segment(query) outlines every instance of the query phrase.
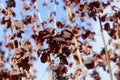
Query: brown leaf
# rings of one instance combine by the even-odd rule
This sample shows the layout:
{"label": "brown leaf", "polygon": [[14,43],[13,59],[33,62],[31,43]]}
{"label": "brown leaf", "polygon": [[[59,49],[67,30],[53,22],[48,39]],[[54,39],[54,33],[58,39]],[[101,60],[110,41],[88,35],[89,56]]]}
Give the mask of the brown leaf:
{"label": "brown leaf", "polygon": [[62,53],[59,55],[58,56],[60,59],[60,63],[68,65],[68,62],[66,56],[65,57],[64,53]]}
{"label": "brown leaf", "polygon": [[38,58],[42,52],[40,49],[38,49],[37,54]]}
{"label": "brown leaf", "polygon": [[26,10],[30,10],[32,6],[30,5],[32,4],[22,4],[22,7]]}
{"label": "brown leaf", "polygon": [[74,80],[75,78],[75,74],[71,73],[70,76],[70,78]]}
{"label": "brown leaf", "polygon": [[7,7],[11,8],[12,7],[16,7],[16,3],[15,0],[8,0],[6,1]]}
{"label": "brown leaf", "polygon": [[95,65],[94,64],[93,60],[92,59],[88,59],[84,61],[85,65],[87,69],[93,69]]}
{"label": "brown leaf", "polygon": [[66,66],[59,64],[55,70],[56,74],[58,75],[62,75],[67,73],[67,71],[68,71]]}
{"label": "brown leaf", "polygon": [[104,9],[111,4],[110,3],[108,0],[107,3],[102,2],[102,5]]}
{"label": "brown leaf", "polygon": [[16,35],[15,33],[11,35],[10,38],[11,40],[15,39]]}
{"label": "brown leaf", "polygon": [[4,16],[3,18],[2,16],[1,24],[5,24],[7,22],[11,22],[11,20],[9,16]]}
{"label": "brown leaf", "polygon": [[89,45],[87,46],[84,48],[83,47],[83,52],[87,55],[89,55],[92,50],[92,46]]}
{"label": "brown leaf", "polygon": [[62,23],[63,22],[58,21],[57,20],[56,24],[58,28],[62,28],[66,26]]}
{"label": "brown leaf", "polygon": [[81,1],[79,0],[70,0],[71,2],[72,3],[76,3],[77,4]]}
{"label": "brown leaf", "polygon": [[55,53],[59,53],[60,48],[61,44],[58,42],[54,40],[52,40],[51,42],[50,40],[49,47],[51,52]]}
{"label": "brown leaf", "polygon": [[103,22],[107,21],[106,20],[107,14],[106,14],[102,16],[100,20]]}
{"label": "brown leaf", "polygon": [[90,30],[84,30],[82,33],[82,38],[85,39],[88,37],[91,32]]}
{"label": "brown leaf", "polygon": [[116,34],[115,36],[116,32],[114,29],[110,29],[110,31],[108,33],[111,38],[116,39]]}
{"label": "brown leaf", "polygon": [[73,29],[72,27],[72,33],[77,34],[79,33],[80,27],[77,25],[75,25]]}
{"label": "brown leaf", "polygon": [[9,13],[4,9],[8,9],[7,8],[4,8],[0,9],[2,14],[7,15]]}
{"label": "brown leaf", "polygon": [[96,80],[101,80],[101,79],[98,72],[97,72],[95,69],[91,75],[91,77],[92,77]]}
{"label": "brown leaf", "polygon": [[31,0],[33,4],[34,3],[38,1],[39,0]]}
{"label": "brown leaf", "polygon": [[61,36],[65,39],[68,40],[72,40],[73,36],[72,32],[68,30],[64,30],[61,32]]}
{"label": "brown leaf", "polygon": [[26,58],[20,61],[20,63],[17,63],[18,66],[24,68],[22,69],[26,69],[28,72],[30,68],[29,59],[29,57],[26,57]]}
{"label": "brown leaf", "polygon": [[42,63],[45,63],[48,59],[48,55],[45,53],[42,54],[40,59]]}
{"label": "brown leaf", "polygon": [[89,4],[89,7],[94,7],[99,8],[100,6],[100,2],[96,1],[92,2]]}
{"label": "brown leaf", "polygon": [[100,53],[100,56],[104,62],[105,61],[107,60],[106,55],[105,49],[103,48]]}
{"label": "brown leaf", "polygon": [[90,37],[88,38],[92,40],[95,41],[94,35],[95,37],[95,32],[91,32],[88,37]]}
{"label": "brown leaf", "polygon": [[71,55],[71,50],[67,47],[62,47],[62,53],[63,53],[67,56],[65,57],[69,57],[70,53]]}
{"label": "brown leaf", "polygon": [[24,31],[20,30],[17,32],[17,37],[22,38],[22,33],[24,33]]}
{"label": "brown leaf", "polygon": [[6,46],[6,48],[11,49],[13,49],[13,43],[7,43]]}
{"label": "brown leaf", "polygon": [[80,76],[81,72],[81,69],[79,68],[75,71],[75,75],[76,75]]}
{"label": "brown leaf", "polygon": [[109,23],[105,23],[104,25],[104,29],[107,31],[111,30],[110,29],[110,24]]}
{"label": "brown leaf", "polygon": [[17,40],[14,40],[14,41],[15,48],[19,48],[18,47],[21,43]]}
{"label": "brown leaf", "polygon": [[84,5],[82,4],[80,4],[78,8],[80,12],[81,11],[84,9]]}
{"label": "brown leaf", "polygon": [[120,76],[118,75],[120,75],[120,71],[115,72],[114,74],[117,79],[118,80],[120,80]]}
{"label": "brown leaf", "polygon": [[118,15],[119,21],[120,19],[120,12],[119,10]]}
{"label": "brown leaf", "polygon": [[76,61],[79,62],[79,60],[78,55],[75,55],[73,56]]}

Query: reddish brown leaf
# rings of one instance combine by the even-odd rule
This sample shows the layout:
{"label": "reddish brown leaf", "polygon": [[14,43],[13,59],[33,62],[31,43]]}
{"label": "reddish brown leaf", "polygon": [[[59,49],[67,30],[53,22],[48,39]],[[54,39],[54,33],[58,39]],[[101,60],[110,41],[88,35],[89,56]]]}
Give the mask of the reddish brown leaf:
{"label": "reddish brown leaf", "polygon": [[106,14],[102,16],[101,19],[102,22],[105,22],[107,15],[108,14]]}
{"label": "reddish brown leaf", "polygon": [[83,30],[82,37],[84,39],[86,39],[89,35],[91,32],[90,30],[85,30],[84,32]]}
{"label": "reddish brown leaf", "polygon": [[6,9],[8,8],[5,8],[1,9],[0,9],[2,14],[7,15],[9,13],[4,9]]}
{"label": "reddish brown leaf", "polygon": [[84,9],[84,5],[82,4],[80,4],[79,7],[79,11],[82,11]]}
{"label": "reddish brown leaf", "polygon": [[45,63],[48,59],[48,55],[45,53],[42,54],[40,59],[42,63]]}
{"label": "reddish brown leaf", "polygon": [[9,16],[4,16],[6,17],[2,17],[1,24],[5,24],[7,22],[11,22],[11,20]]}
{"label": "reddish brown leaf", "polygon": [[83,47],[83,52],[87,55],[89,55],[92,49],[92,46],[89,45],[87,46],[84,48]]}
{"label": "reddish brown leaf", "polygon": [[8,0],[6,1],[7,7],[11,7],[9,8],[13,7],[16,7],[16,3],[15,0]]}
{"label": "reddish brown leaf", "polygon": [[22,68],[27,70],[28,72],[30,68],[29,59],[29,57],[27,57],[24,59],[19,63],[18,64],[19,67],[23,67]]}
{"label": "reddish brown leaf", "polygon": [[37,0],[31,0],[33,4],[34,3],[38,1]]}
{"label": "reddish brown leaf", "polygon": [[95,7],[95,8],[99,8],[100,7],[100,3],[97,1],[93,1],[95,2],[91,2],[89,5],[89,6],[91,9]]}
{"label": "reddish brown leaf", "polygon": [[104,25],[104,29],[107,31],[111,30],[110,29],[110,24],[109,23],[105,23]]}
{"label": "reddish brown leaf", "polygon": [[94,35],[95,37],[95,32],[91,32],[88,37],[90,37],[88,38],[92,40],[95,41]]}
{"label": "reddish brown leaf", "polygon": [[110,31],[108,33],[111,38],[116,39],[116,34],[115,36],[116,32],[114,29],[110,29]]}
{"label": "reddish brown leaf", "polygon": [[88,59],[84,61],[85,65],[87,69],[93,69],[95,65],[94,64],[93,60],[92,59]]}
{"label": "reddish brown leaf", "polygon": [[95,69],[91,75],[91,77],[92,77],[96,80],[101,80],[101,79],[98,72],[97,72]]}
{"label": "reddish brown leaf", "polygon": [[79,59],[77,55],[74,55],[74,59],[78,62],[79,62]]}
{"label": "reddish brown leaf", "polygon": [[69,57],[70,53],[71,55],[71,50],[67,47],[63,47],[62,49],[62,53],[63,53],[67,56],[65,57]]}
{"label": "reddish brown leaf", "polygon": [[115,72],[114,74],[117,79],[118,80],[120,79],[120,75],[119,77],[120,73],[120,71]]}
{"label": "reddish brown leaf", "polygon": [[17,37],[22,38],[22,33],[24,33],[24,31],[20,30],[17,32]]}
{"label": "reddish brown leaf", "polygon": [[6,46],[8,49],[13,49],[13,43],[7,43]]}
{"label": "reddish brown leaf", "polygon": [[118,15],[119,21],[120,19],[120,12],[119,10]]}
{"label": "reddish brown leaf", "polygon": [[77,34],[79,33],[80,27],[77,25],[76,24],[72,30],[72,33]]}
{"label": "reddish brown leaf", "polygon": [[38,58],[42,52],[39,48],[37,52]]}
{"label": "reddish brown leaf", "polygon": [[59,55],[58,56],[60,59],[60,63],[68,65],[68,62],[66,56],[65,57],[64,53],[62,53]]}
{"label": "reddish brown leaf", "polygon": [[62,23],[63,22],[58,21],[57,20],[56,24],[58,28],[62,28],[66,26]]}

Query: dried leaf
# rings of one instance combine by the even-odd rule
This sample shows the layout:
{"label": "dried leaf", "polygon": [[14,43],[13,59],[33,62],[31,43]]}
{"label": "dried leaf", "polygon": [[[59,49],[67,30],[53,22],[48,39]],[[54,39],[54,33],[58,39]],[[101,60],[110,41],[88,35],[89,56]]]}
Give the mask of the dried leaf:
{"label": "dried leaf", "polygon": [[86,39],[89,35],[91,32],[90,30],[85,30],[84,32],[83,30],[82,37],[84,39]]}
{"label": "dried leaf", "polygon": [[28,72],[30,68],[29,59],[29,57],[27,57],[25,58],[24,59],[19,62],[21,63],[17,63],[18,66],[24,68],[22,69],[26,69]]}
{"label": "dried leaf", "polygon": [[42,54],[40,59],[42,63],[45,63],[48,59],[48,55],[45,53]]}
{"label": "dried leaf", "polygon": [[91,75],[91,77],[92,77],[96,80],[101,80],[101,79],[98,72],[97,72],[95,69]]}
{"label": "dried leaf", "polygon": [[7,43],[6,46],[6,48],[11,49],[13,49],[13,43]]}
{"label": "dried leaf", "polygon": [[87,46],[84,48],[83,47],[83,52],[87,55],[89,55],[92,50],[92,46],[89,45]]}
{"label": "dried leaf", "polygon": [[65,26],[62,22],[58,21],[57,20],[56,24],[58,28],[64,28]]}
{"label": "dried leaf", "polygon": [[111,30],[110,29],[110,24],[109,23],[105,23],[104,25],[104,29],[107,31]]}
{"label": "dried leaf", "polygon": [[74,55],[74,58],[78,63],[79,61],[78,55]]}
{"label": "dried leaf", "polygon": [[116,32],[114,29],[110,29],[110,31],[108,33],[111,38],[116,39],[116,34],[115,36]]}
{"label": "dried leaf", "polygon": [[100,20],[103,22],[107,21],[106,20],[107,14],[106,14],[102,16]]}
{"label": "dried leaf", "polygon": [[8,0],[6,1],[7,7],[11,7],[9,8],[13,7],[16,7],[16,3],[15,0]]}
{"label": "dried leaf", "polygon": [[65,39],[68,40],[72,40],[73,36],[72,32],[68,30],[64,30],[61,32],[61,36]]}
{"label": "dried leaf", "polygon": [[95,65],[94,64],[93,60],[92,59],[88,59],[84,61],[85,65],[87,69],[93,69]]}

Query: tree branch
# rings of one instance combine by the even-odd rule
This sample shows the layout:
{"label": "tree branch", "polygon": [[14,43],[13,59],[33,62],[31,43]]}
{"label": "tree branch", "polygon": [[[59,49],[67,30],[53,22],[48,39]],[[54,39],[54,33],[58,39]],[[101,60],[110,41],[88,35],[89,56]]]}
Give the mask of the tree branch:
{"label": "tree branch", "polygon": [[110,56],[108,52],[107,47],[104,36],[102,25],[101,20],[99,15],[98,19],[99,18],[100,27],[101,35],[103,42],[105,50],[105,51],[107,58],[107,64],[109,69],[110,79],[111,80],[113,80],[112,72],[110,62]]}

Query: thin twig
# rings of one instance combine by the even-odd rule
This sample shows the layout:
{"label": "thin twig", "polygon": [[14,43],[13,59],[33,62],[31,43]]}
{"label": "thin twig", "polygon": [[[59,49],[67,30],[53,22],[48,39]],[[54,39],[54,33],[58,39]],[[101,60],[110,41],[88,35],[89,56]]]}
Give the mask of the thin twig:
{"label": "thin twig", "polygon": [[[35,31],[39,30],[37,29],[37,25],[36,22],[33,22],[33,26]],[[31,14],[32,18],[34,18],[34,15],[32,11]]]}
{"label": "thin twig", "polygon": [[[77,47],[77,52],[80,64],[81,64],[82,74],[83,72],[82,77],[83,79],[84,77],[84,64],[82,60],[82,56],[80,50],[79,52],[79,48],[78,43],[76,38],[74,36],[75,47]],[[76,76],[76,80],[79,80],[77,78]]]}
{"label": "thin twig", "polygon": [[[120,56],[120,43],[119,32],[120,30],[116,29],[116,34],[115,34],[117,39],[118,45],[118,56]],[[117,25],[117,29],[119,27],[118,23]]]}
{"label": "thin twig", "polygon": [[54,2],[54,26],[56,29],[56,9],[57,7],[56,0]]}
{"label": "thin twig", "polygon": [[49,23],[49,19],[51,18],[50,13],[50,6],[48,4],[48,0],[44,0],[44,1],[47,5],[46,4],[47,16],[48,17],[47,26],[51,27],[49,26],[51,26]]}
{"label": "thin twig", "polygon": [[[70,11],[68,6],[66,6],[66,18],[68,22],[70,20],[70,17],[71,17],[71,11]],[[73,61],[73,66],[76,71],[78,67],[77,67],[77,61],[74,60],[74,56],[72,52],[70,56]],[[72,47],[74,51],[75,47],[73,45]],[[72,29],[71,29],[72,30]],[[73,52],[73,51],[72,51]]]}
{"label": "thin twig", "polygon": [[107,47],[104,36],[102,25],[101,20],[99,15],[98,19],[99,17],[100,29],[102,38],[105,50],[105,51],[107,58],[107,63],[109,70],[110,74],[109,72],[110,76],[110,80],[113,80],[112,72],[110,62],[110,56],[108,52]]}
{"label": "thin twig", "polygon": [[[40,10],[37,9],[37,13],[40,24],[42,24],[43,20],[42,21]],[[37,8],[38,8],[38,7],[37,3],[34,3]],[[42,27],[44,29],[45,29],[43,25]]]}
{"label": "thin twig", "polygon": [[[82,56],[80,51],[79,50],[78,42],[76,38],[76,37],[73,38],[75,45],[76,49],[77,47],[77,52],[80,64],[81,64],[82,73],[84,73],[84,62],[82,60]],[[71,20],[70,19],[72,16],[71,9],[67,6],[66,5],[67,15],[67,20]],[[72,25],[73,27],[70,29],[74,28],[74,24],[72,21]],[[78,80],[78,76],[76,74],[76,79],[74,80]],[[82,74],[82,78],[84,78],[84,74]],[[75,69],[79,68],[77,67],[77,65]],[[76,63],[73,64],[76,65]],[[72,54],[71,56],[73,56]],[[75,62],[75,61],[74,60],[74,62]]]}

